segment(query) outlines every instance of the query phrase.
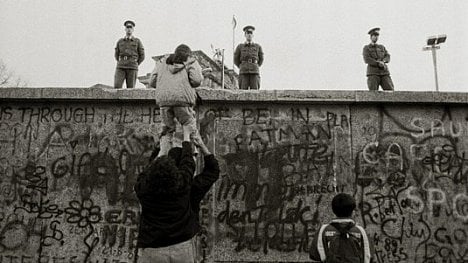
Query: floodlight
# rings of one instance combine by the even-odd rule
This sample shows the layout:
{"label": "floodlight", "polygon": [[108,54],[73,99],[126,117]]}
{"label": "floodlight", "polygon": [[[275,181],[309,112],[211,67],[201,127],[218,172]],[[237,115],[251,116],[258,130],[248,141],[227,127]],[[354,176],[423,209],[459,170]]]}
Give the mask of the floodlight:
{"label": "floodlight", "polygon": [[436,44],[437,38],[437,36],[431,36],[429,37],[428,37],[427,41],[427,45],[431,46],[432,45]]}
{"label": "floodlight", "polygon": [[439,35],[437,38],[436,44],[444,43],[446,41],[447,37],[447,35],[443,34],[445,35]]}
{"label": "floodlight", "polygon": [[423,47],[423,51],[432,51],[434,70],[436,88],[437,93],[439,91],[438,78],[437,71],[437,67],[436,50],[441,48],[440,47],[439,43],[440,44],[445,42],[447,38],[447,34],[440,34],[442,35],[435,36],[431,36],[427,38],[427,46]]}

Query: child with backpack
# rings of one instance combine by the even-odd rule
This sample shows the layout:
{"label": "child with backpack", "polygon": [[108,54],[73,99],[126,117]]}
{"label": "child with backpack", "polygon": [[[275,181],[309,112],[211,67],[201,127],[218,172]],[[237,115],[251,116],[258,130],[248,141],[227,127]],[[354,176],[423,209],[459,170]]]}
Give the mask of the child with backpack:
{"label": "child with backpack", "polygon": [[314,239],[310,251],[310,257],[313,261],[328,263],[370,263],[374,252],[373,244],[368,237],[363,227],[357,225],[351,217],[356,205],[354,198],[348,194],[340,193],[333,198],[332,203],[332,209],[337,218],[333,219],[329,224],[325,224],[321,226]]}

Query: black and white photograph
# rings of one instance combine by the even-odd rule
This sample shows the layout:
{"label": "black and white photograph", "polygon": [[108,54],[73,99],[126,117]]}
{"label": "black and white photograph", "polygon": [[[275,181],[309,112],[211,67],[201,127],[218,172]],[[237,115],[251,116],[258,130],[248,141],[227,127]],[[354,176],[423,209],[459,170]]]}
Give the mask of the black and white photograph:
{"label": "black and white photograph", "polygon": [[172,0],[0,0],[0,263],[416,263],[468,263],[468,1],[460,0],[358,0],[290,0]]}

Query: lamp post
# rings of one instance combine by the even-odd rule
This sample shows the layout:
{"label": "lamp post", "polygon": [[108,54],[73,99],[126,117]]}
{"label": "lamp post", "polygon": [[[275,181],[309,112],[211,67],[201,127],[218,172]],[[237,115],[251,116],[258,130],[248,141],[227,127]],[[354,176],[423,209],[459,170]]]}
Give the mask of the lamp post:
{"label": "lamp post", "polygon": [[427,51],[431,50],[432,52],[435,79],[436,89],[437,93],[439,91],[438,78],[437,67],[436,50],[440,48],[440,44],[445,42],[447,37],[444,33],[443,35],[433,36],[428,37],[427,42],[427,46],[423,47],[423,51]]}

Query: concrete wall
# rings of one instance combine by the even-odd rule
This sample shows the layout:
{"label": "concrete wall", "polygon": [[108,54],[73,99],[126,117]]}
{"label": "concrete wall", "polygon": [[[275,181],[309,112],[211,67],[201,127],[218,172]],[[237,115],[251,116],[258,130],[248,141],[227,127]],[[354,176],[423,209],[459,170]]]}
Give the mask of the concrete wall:
{"label": "concrete wall", "polygon": [[[205,90],[200,92],[205,102],[197,110],[202,136],[219,158],[221,166],[221,178],[203,203],[200,215],[203,227],[198,240],[198,258],[207,262],[307,262],[310,243],[319,225],[331,219],[330,200],[336,192],[352,193],[361,204],[355,218],[367,228],[375,244],[378,262],[461,262],[468,260],[468,151],[468,96],[463,93],[423,93],[401,92],[390,93],[311,91],[282,91],[238,92]],[[161,128],[161,119],[150,90],[107,90],[96,87],[88,89],[0,89],[0,262],[134,262],[139,206],[132,189],[137,175],[146,163],[154,140]]]}

